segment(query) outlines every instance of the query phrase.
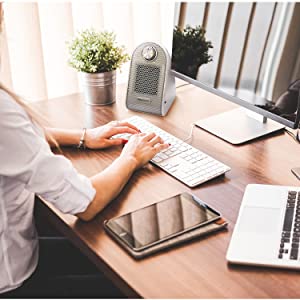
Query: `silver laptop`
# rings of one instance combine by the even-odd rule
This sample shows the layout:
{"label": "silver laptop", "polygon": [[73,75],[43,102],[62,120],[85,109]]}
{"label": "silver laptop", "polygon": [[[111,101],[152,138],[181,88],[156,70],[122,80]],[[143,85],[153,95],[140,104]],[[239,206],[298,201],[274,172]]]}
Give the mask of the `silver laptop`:
{"label": "silver laptop", "polygon": [[299,248],[300,230],[300,188],[293,187],[251,184],[247,186],[240,209],[238,218],[227,253],[226,257],[229,262],[233,263],[290,268],[300,268]]}

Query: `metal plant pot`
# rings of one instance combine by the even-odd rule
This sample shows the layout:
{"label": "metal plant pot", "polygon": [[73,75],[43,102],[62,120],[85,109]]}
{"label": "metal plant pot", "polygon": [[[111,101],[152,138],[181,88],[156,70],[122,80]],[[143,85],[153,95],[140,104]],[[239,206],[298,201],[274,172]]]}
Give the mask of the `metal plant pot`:
{"label": "metal plant pot", "polygon": [[111,104],[115,102],[116,90],[116,70],[102,73],[88,73],[80,72],[80,78],[83,89],[85,100],[86,103],[90,105],[106,105]]}

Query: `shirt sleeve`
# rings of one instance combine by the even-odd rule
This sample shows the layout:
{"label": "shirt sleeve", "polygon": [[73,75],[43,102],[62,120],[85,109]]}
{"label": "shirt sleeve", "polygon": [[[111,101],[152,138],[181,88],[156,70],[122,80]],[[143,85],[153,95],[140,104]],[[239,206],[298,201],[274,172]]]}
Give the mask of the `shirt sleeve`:
{"label": "shirt sleeve", "polygon": [[38,134],[34,125],[22,107],[1,90],[0,95],[0,175],[13,178],[23,184],[25,189],[35,193],[51,203],[60,210],[65,213],[76,214],[85,211],[87,207],[93,199],[96,192],[88,178],[78,173],[68,159],[60,155],[54,155],[44,137]]}

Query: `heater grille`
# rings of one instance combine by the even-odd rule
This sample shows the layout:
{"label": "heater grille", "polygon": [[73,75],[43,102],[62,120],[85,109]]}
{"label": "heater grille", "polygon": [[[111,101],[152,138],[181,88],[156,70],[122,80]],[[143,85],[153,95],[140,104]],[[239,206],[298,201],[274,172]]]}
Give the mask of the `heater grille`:
{"label": "heater grille", "polygon": [[134,91],[138,93],[145,94],[153,95],[157,95],[158,91],[159,80],[160,72],[160,67],[148,66],[140,64],[136,66],[136,77]]}

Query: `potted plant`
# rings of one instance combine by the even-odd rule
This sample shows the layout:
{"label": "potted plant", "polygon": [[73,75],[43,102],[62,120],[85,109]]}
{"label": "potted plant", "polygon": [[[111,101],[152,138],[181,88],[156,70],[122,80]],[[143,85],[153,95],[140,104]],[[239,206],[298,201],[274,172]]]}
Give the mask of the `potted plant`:
{"label": "potted plant", "polygon": [[115,102],[116,86],[116,69],[120,68],[122,64],[128,61],[129,57],[123,46],[118,46],[116,42],[116,37],[114,33],[105,31],[102,32],[98,32],[93,29],[88,29],[78,33],[68,44],[69,52],[69,65],[80,72],[80,79],[83,89],[86,103],[93,105],[106,105]]}
{"label": "potted plant", "polygon": [[212,56],[208,53],[210,48],[213,48],[211,42],[206,40],[205,35],[205,30],[200,26],[192,27],[188,25],[182,30],[177,26],[173,29],[173,38],[172,61],[172,69],[184,74],[195,79],[197,78],[198,69],[201,65],[212,61]]}

